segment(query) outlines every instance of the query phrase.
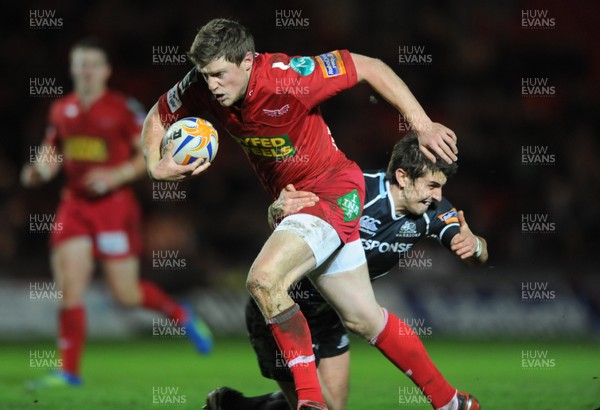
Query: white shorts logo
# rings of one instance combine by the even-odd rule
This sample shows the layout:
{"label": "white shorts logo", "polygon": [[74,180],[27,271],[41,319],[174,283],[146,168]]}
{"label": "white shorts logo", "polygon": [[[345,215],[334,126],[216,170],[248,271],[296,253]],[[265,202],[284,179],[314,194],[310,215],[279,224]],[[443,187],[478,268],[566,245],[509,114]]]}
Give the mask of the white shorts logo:
{"label": "white shorts logo", "polygon": [[99,233],[97,237],[97,245],[99,250],[101,254],[105,255],[116,256],[125,254],[129,252],[129,242],[128,237],[126,233],[122,231],[118,231],[116,232],[107,232]]}

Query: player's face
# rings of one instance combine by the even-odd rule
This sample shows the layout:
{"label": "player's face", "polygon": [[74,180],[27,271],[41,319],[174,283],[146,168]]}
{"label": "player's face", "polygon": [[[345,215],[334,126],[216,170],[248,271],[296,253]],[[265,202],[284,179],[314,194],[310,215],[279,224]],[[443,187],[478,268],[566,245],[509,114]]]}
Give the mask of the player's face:
{"label": "player's face", "polygon": [[215,97],[218,102],[223,106],[228,107],[241,100],[245,97],[251,70],[253,58],[251,53],[248,53],[245,59],[239,65],[225,60],[223,57],[213,60],[207,65],[199,69],[208,85],[209,90]]}
{"label": "player's face", "polygon": [[446,176],[442,172],[438,171],[433,173],[430,171],[426,171],[425,175],[415,179],[414,180],[405,176],[403,189],[401,191],[403,207],[405,212],[415,215],[422,215],[428,210],[432,203],[441,201],[442,197],[442,188],[445,184],[447,180]]}
{"label": "player's face", "polygon": [[74,83],[76,91],[81,92],[92,92],[101,90],[105,88],[111,71],[105,53],[100,50],[94,49],[75,49],[71,54],[71,73]]}

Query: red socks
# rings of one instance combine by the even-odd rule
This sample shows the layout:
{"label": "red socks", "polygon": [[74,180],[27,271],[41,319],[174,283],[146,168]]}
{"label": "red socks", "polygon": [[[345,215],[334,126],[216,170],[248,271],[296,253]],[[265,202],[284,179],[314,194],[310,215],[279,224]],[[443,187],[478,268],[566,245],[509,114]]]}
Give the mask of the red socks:
{"label": "red socks", "polygon": [[445,379],[429,358],[424,346],[411,327],[392,314],[384,310],[386,315],[386,323],[382,332],[371,341],[380,351],[412,380],[431,401],[434,408],[442,407],[451,401],[456,391]]}
{"label": "red socks", "polygon": [[298,400],[307,400],[321,403],[325,403],[321,390],[317,373],[315,359],[312,347],[312,340],[309,328],[305,318],[297,304],[296,304],[281,313],[267,321],[282,355],[291,371],[294,379]]}
{"label": "red socks", "polygon": [[185,309],[154,284],[150,282],[141,280],[139,286],[142,293],[142,306],[146,308],[161,312],[162,313],[171,319],[176,319],[181,327],[185,322],[187,315]]}
{"label": "red socks", "polygon": [[[85,340],[85,309],[81,306],[77,306],[72,308],[64,308],[60,310],[59,317],[59,346],[60,356],[62,360],[62,369],[72,375],[79,376],[81,358]],[[184,325],[187,315],[185,309],[177,303],[155,285],[146,281],[140,281],[140,289],[142,293],[142,305],[147,308],[155,310],[163,313],[171,319],[176,319],[180,325]]]}
{"label": "red socks", "polygon": [[77,306],[72,308],[64,308],[60,310],[59,317],[59,346],[60,356],[62,360],[62,369],[72,375],[79,376],[81,357],[85,339],[85,309],[81,306]]}

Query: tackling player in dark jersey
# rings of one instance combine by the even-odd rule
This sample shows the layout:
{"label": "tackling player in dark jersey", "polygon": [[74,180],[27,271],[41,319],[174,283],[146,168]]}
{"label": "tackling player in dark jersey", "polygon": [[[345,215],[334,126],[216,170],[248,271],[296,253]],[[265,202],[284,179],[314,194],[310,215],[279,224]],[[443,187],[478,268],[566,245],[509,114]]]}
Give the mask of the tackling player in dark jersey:
{"label": "tackling player in dark jersey", "polygon": [[[415,135],[408,135],[395,146],[387,171],[365,172],[366,197],[360,228],[361,241],[366,254],[370,277],[374,280],[386,274],[398,264],[415,244],[424,238],[435,238],[445,247],[470,264],[481,264],[486,262],[488,257],[486,240],[471,233],[464,218],[441,193],[447,178],[455,172],[456,166],[438,162],[434,165],[419,153]],[[329,409],[344,409],[348,395],[349,353],[348,335],[335,312],[306,278],[291,289],[291,295],[302,308],[311,329],[315,354],[320,361],[318,368]],[[256,304],[250,301],[246,309],[246,318],[250,339],[255,350],[261,371],[264,377],[276,380],[291,403],[295,400],[292,379],[288,369],[282,365],[283,360]],[[275,393],[248,399],[230,388],[220,388],[210,393],[205,408],[209,410],[236,410],[241,409],[264,410],[279,410],[290,409],[283,393]],[[269,216],[272,221],[279,215],[296,212],[318,200],[312,193],[297,191],[287,186],[279,198],[270,208]],[[416,335],[407,332],[407,347],[418,352],[421,366],[434,366]],[[459,409],[478,409],[479,404],[471,395],[458,392]],[[324,270],[334,272],[336,267],[327,266]],[[421,195],[425,191],[430,191],[432,195]]]}

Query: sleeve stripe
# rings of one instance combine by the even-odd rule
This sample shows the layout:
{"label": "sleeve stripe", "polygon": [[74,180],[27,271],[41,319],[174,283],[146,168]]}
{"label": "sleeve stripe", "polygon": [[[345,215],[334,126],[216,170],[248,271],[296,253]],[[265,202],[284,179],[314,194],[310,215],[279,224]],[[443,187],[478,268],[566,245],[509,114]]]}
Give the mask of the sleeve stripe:
{"label": "sleeve stripe", "polygon": [[455,227],[460,227],[460,224],[458,223],[451,223],[442,229],[439,235],[439,239],[442,240],[444,234],[447,229],[454,226]]}
{"label": "sleeve stripe", "polygon": [[372,205],[380,199],[385,197],[386,195],[384,184],[384,178],[385,174],[383,172],[371,173],[366,173],[362,172],[365,177],[374,178],[379,178],[379,194],[378,196],[374,198],[363,206],[363,210],[366,209]]}
{"label": "sleeve stripe", "polygon": [[429,231],[431,220],[430,222],[429,214],[428,216],[426,212],[425,214],[424,212],[423,217],[426,223],[426,229],[425,236],[427,236],[429,235]]}
{"label": "sleeve stripe", "polygon": [[381,195],[379,195],[373,199],[369,202],[363,206],[363,210],[366,209],[372,205],[380,199],[381,199]]}

